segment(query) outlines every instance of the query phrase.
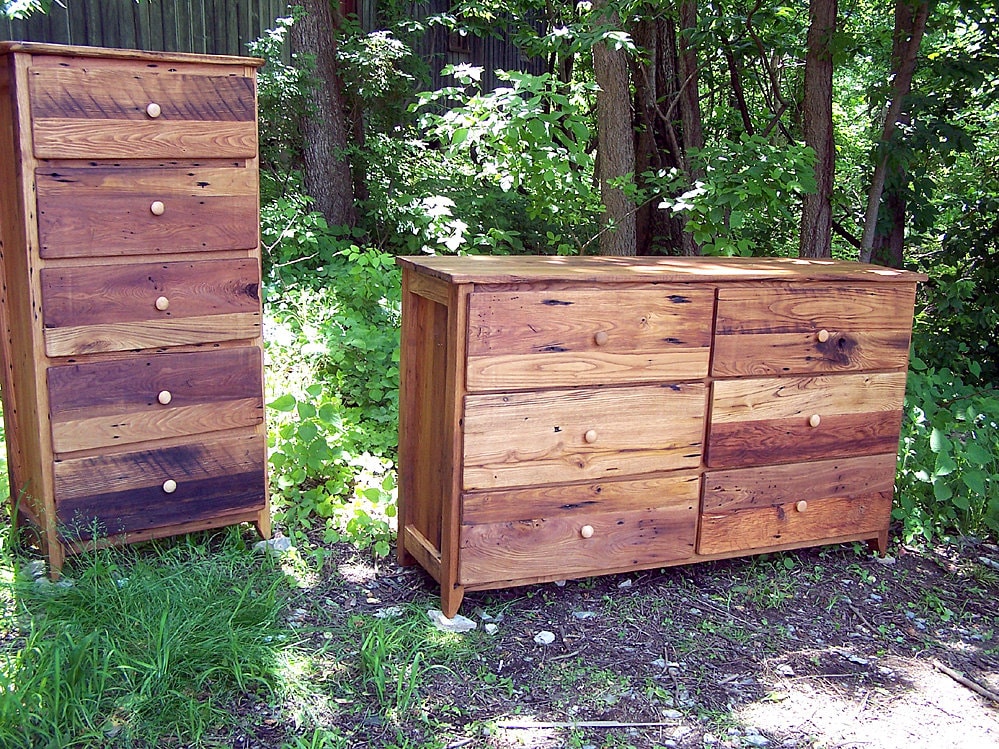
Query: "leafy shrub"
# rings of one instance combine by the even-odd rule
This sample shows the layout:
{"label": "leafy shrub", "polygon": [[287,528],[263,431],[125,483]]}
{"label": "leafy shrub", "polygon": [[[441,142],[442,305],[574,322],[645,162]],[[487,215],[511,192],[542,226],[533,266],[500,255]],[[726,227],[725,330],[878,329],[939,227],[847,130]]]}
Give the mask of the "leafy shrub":
{"label": "leafy shrub", "polygon": [[929,368],[914,356],[908,380],[898,467],[895,517],[903,522],[905,539],[923,538],[929,540],[953,531],[965,534],[999,534],[999,393],[991,390],[979,390],[967,385],[950,370]]}

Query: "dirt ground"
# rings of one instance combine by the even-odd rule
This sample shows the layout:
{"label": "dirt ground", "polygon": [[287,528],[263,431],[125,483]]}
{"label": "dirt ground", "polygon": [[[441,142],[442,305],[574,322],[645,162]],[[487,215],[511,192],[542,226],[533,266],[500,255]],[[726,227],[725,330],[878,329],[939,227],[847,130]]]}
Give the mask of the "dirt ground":
{"label": "dirt ground", "polygon": [[[437,743],[449,747],[667,747],[688,748],[757,746],[820,749],[925,749],[999,747],[999,703],[979,691],[999,695],[999,548],[970,538],[936,550],[908,548],[893,543],[887,557],[880,560],[855,544],[466,595],[460,612],[478,624],[469,637],[487,637],[476,669],[437,676],[422,688],[432,713],[405,737],[409,746]],[[419,568],[399,568],[391,559],[379,562],[341,548],[327,591],[312,591],[348,613],[373,613],[395,605],[438,607],[436,583]],[[352,733],[358,746],[398,745],[399,735],[374,718]],[[554,636],[549,644],[538,643],[545,632]],[[428,725],[436,726],[434,739],[425,735]]]}

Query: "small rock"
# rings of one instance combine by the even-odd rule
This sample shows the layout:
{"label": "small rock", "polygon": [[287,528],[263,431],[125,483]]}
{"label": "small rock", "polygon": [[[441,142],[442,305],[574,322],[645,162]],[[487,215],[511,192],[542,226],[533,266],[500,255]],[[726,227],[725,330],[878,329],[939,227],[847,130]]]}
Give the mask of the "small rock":
{"label": "small rock", "polygon": [[781,676],[791,677],[795,675],[793,668],[788,664],[779,664],[775,669],[775,673]]}
{"label": "small rock", "polygon": [[703,612],[699,609],[695,607],[696,608],[693,608],[689,609],[689,613],[694,616],[698,616],[702,614]]}
{"label": "small rock", "polygon": [[473,630],[477,628],[477,624],[470,619],[461,615],[457,615],[452,619],[445,617],[441,611],[436,609],[432,609],[427,611],[428,616],[438,630],[455,633],[462,633]]}
{"label": "small rock", "polygon": [[875,561],[880,564],[888,566],[894,565],[896,562],[896,558],[891,556],[875,556]]}
{"label": "small rock", "polygon": [[668,663],[662,658],[658,658],[651,662],[651,665],[659,669],[666,669]]}
{"label": "small rock", "polygon": [[567,582],[566,580],[557,580],[553,582],[556,586],[561,588],[566,586]]}
{"label": "small rock", "polygon": [[711,733],[705,733],[702,737],[703,744],[711,746],[716,745],[719,741],[718,737]]}
{"label": "small rock", "polygon": [[882,596],[875,593],[871,593],[869,596],[869,600],[870,600],[874,602],[880,602],[884,601]]}
{"label": "small rock", "polygon": [[578,620],[583,620],[597,617],[599,613],[591,611],[572,611],[572,617]]}
{"label": "small rock", "polygon": [[748,734],[743,737],[743,741],[746,745],[756,747],[765,747],[769,745],[769,739],[759,734]]}
{"label": "small rock", "polygon": [[484,624],[484,630],[487,634],[492,635],[498,632],[499,628],[497,624],[491,622]]}
{"label": "small rock", "polygon": [[632,587],[632,579],[625,579],[619,583],[617,587],[620,589],[626,589]]}
{"label": "small rock", "polygon": [[282,535],[277,535],[272,538],[255,543],[253,549],[258,552],[267,553],[274,556],[279,556],[294,549],[290,538]]}
{"label": "small rock", "polygon": [[549,645],[555,642],[556,637],[554,633],[546,630],[543,630],[536,634],[534,638],[534,642],[540,645]]}
{"label": "small rock", "polygon": [[379,609],[374,613],[374,617],[381,619],[396,618],[402,615],[403,611],[402,606],[390,606]]}
{"label": "small rock", "polygon": [[495,616],[492,616],[481,608],[477,607],[473,612],[482,622],[499,622],[504,619],[504,615],[501,613]]}
{"label": "small rock", "polygon": [[680,720],[683,716],[683,712],[673,709],[667,709],[662,712],[662,717],[666,720]]}

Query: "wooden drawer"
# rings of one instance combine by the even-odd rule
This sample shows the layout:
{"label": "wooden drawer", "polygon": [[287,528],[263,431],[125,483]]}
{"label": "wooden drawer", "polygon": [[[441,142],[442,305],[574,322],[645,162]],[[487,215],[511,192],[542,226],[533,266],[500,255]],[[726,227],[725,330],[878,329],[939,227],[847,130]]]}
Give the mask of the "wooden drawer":
{"label": "wooden drawer", "polygon": [[[111,535],[212,518],[265,506],[265,438],[261,433],[247,436],[211,438],[177,446],[58,461],[54,463],[55,497],[63,538],[70,540],[91,538],[96,525],[98,535]],[[175,482],[175,487],[165,486],[166,481]]]}
{"label": "wooden drawer", "polygon": [[761,378],[715,381],[712,385],[711,421],[706,452],[706,464],[712,467],[732,467],[897,452],[906,376],[904,372],[838,375],[815,377]]}
{"label": "wooden drawer", "polygon": [[885,530],[889,525],[895,465],[895,452],[876,455],[800,464],[705,472],[698,553],[706,555],[778,546]]}
{"label": "wooden drawer", "polygon": [[234,65],[231,75],[185,75],[183,65],[152,69],[135,66],[127,69],[94,60],[70,63],[57,59],[58,66],[38,65],[28,70],[34,152],[39,159],[192,158],[255,158],[257,150],[254,80],[239,74],[245,69]]}
{"label": "wooden drawer", "polygon": [[135,255],[197,250],[255,249],[259,239],[256,174],[254,170],[242,168],[215,169],[133,168],[93,168],[36,169],[40,255],[47,258]]}
{"label": "wooden drawer", "polygon": [[460,584],[471,585],[518,579],[549,578],[555,573],[569,578],[608,570],[647,567],[671,560],[691,557],[696,533],[698,475],[682,474],[654,479],[512,490],[463,495],[459,574]]}
{"label": "wooden drawer", "polygon": [[484,292],[471,294],[469,307],[467,386],[470,391],[522,389],[535,388],[540,381],[551,387],[602,384],[672,381],[701,378],[707,375],[711,335],[713,290],[679,285],[666,285],[652,289],[621,289],[610,296],[606,291],[581,289],[541,291]]}
{"label": "wooden drawer", "polygon": [[467,490],[623,477],[700,465],[704,426],[705,386],[693,384],[481,395],[468,395],[465,400],[463,488]]}
{"label": "wooden drawer", "polygon": [[870,284],[862,286],[774,286],[721,287],[719,291],[712,375],[718,377],[879,370],[905,370],[908,363],[911,317],[915,291],[913,285]]}
{"label": "wooden drawer", "polygon": [[59,453],[107,447],[155,439],[188,435],[260,424],[263,420],[261,351],[256,346],[233,349],[186,353],[165,353],[122,360],[57,366],[47,370],[54,453]]}
{"label": "wooden drawer", "polygon": [[46,354],[50,356],[66,356],[99,352],[131,350],[229,340],[251,339],[260,335],[260,268],[256,258],[228,260],[112,265],[107,266],[43,268],[40,273]]}

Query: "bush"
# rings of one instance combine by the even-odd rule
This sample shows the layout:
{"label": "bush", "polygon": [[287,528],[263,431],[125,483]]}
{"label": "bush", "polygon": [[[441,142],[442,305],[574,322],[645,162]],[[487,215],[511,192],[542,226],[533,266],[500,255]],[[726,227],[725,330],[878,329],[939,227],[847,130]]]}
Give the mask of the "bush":
{"label": "bush", "polygon": [[895,517],[903,522],[905,539],[909,541],[918,538],[930,540],[954,531],[964,534],[999,535],[999,394],[992,390],[979,390],[965,384],[958,375],[946,369],[931,369],[914,356],[908,380],[898,467]]}

